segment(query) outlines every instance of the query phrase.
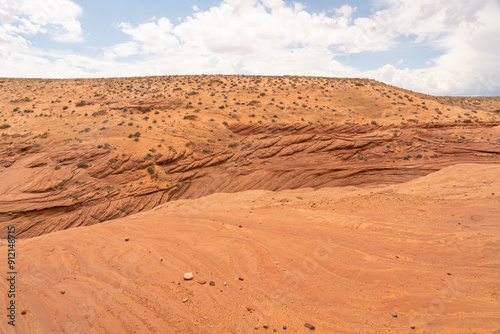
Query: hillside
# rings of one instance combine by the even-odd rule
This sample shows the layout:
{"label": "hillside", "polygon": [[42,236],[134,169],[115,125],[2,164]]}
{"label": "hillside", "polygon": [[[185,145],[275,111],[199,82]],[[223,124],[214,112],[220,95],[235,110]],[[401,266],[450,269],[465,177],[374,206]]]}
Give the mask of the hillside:
{"label": "hillside", "polygon": [[439,98],[407,91],[371,80],[304,77],[198,76],[168,76],[135,78],[50,80],[46,79],[1,79],[0,87],[0,237],[6,238],[6,225],[16,223],[20,237],[32,237],[67,228],[98,223],[151,209],[170,200],[193,198],[220,192],[230,193],[248,190],[278,190],[354,185],[359,186],[400,183],[458,163],[497,163],[500,149],[500,131],[498,127],[500,100],[495,98]]}

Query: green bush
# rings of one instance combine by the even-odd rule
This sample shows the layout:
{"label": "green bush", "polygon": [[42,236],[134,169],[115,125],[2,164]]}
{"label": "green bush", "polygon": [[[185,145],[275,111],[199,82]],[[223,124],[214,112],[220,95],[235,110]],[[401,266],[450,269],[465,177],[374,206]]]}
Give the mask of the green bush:
{"label": "green bush", "polygon": [[77,168],[81,168],[85,169],[88,168],[88,164],[84,163],[79,163],[77,166]]}

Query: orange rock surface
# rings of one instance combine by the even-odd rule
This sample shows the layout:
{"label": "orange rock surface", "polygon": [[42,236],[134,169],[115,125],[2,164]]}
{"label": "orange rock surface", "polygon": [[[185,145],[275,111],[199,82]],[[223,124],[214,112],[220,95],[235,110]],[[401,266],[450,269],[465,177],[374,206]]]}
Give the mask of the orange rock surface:
{"label": "orange rock surface", "polygon": [[[436,97],[415,93],[370,80],[298,77],[176,76],[168,77],[56,80],[34,79],[1,79],[0,89],[0,249],[7,255],[7,226],[15,225],[17,240],[16,329],[1,321],[0,326],[5,332],[32,333],[238,333],[284,331],[305,334],[313,324],[317,333],[402,333],[491,333],[500,329],[500,164],[500,134],[499,119],[500,99]],[[10,301],[4,293],[0,305],[5,310]],[[186,272],[193,272],[194,280],[183,280]],[[0,286],[7,292],[8,282],[3,280]],[[6,258],[0,269],[7,273]]]}

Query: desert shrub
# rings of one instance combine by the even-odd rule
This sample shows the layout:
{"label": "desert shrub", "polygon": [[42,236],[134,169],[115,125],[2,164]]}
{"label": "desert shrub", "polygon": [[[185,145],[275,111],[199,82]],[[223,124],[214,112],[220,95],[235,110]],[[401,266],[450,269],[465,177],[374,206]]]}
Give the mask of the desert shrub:
{"label": "desert shrub", "polygon": [[77,107],[85,106],[87,103],[87,102],[83,100],[79,102],[76,104],[76,108]]}
{"label": "desert shrub", "polygon": [[183,119],[190,120],[196,120],[198,117],[199,116],[193,115],[185,115]]}
{"label": "desert shrub", "polygon": [[6,129],[11,127],[12,126],[8,124],[4,124],[0,126],[0,129]]}
{"label": "desert shrub", "polygon": [[99,110],[99,111],[92,113],[92,115],[93,117],[106,115],[107,113],[107,111],[103,110]]}
{"label": "desert shrub", "polygon": [[155,173],[155,168],[152,164],[152,166],[149,166],[147,169],[148,173],[152,175],[153,174]]}
{"label": "desert shrub", "polygon": [[79,163],[77,166],[77,168],[81,168],[85,169],[88,168],[88,164],[86,163]]}

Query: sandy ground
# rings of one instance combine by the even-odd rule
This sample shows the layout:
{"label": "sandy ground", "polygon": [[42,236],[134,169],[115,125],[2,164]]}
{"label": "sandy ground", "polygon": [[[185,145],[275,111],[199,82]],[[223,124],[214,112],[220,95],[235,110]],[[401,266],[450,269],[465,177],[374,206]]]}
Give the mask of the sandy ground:
{"label": "sandy ground", "polygon": [[[251,191],[232,194],[215,194],[198,199],[169,202],[148,212],[88,227],[76,228],[18,241],[17,324],[15,332],[3,321],[0,327],[7,333],[227,333],[278,332],[306,333],[310,331],[304,324],[313,324],[317,333],[492,333],[500,331],[500,205],[500,166],[464,164],[453,166],[403,184],[378,187],[359,188],[353,187],[290,190],[281,192]],[[194,280],[182,280],[184,272],[193,272]],[[3,240],[1,251],[4,255],[8,248]],[[7,300],[4,295],[0,303],[5,310]],[[9,288],[2,280],[2,290]]]}
{"label": "sandy ground", "polygon": [[[323,333],[500,333],[500,129],[499,122],[500,98],[432,97],[369,80],[297,77],[203,76],[160,77],[74,80],[0,79],[0,245],[2,278],[8,273],[8,226],[16,226],[15,290],[16,327],[8,326],[9,281],[0,280],[0,307],[5,310],[0,326],[5,333],[239,333],[268,332]],[[194,280],[183,280],[183,273],[193,273]]]}

